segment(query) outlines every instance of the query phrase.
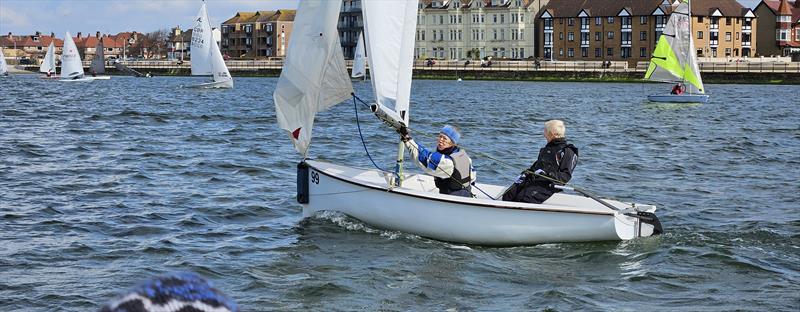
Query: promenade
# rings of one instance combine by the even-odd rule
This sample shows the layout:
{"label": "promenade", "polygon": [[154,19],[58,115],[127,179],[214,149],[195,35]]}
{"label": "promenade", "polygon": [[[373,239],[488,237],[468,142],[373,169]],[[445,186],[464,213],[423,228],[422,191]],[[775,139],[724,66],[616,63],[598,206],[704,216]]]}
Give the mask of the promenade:
{"label": "promenade", "polygon": [[[437,60],[432,62],[425,60],[417,60],[414,64],[414,77],[421,79],[451,79],[510,80],[575,81],[638,81],[642,79],[648,66],[648,62],[640,62],[634,66],[629,66],[628,62],[620,61],[612,61],[603,66],[603,61],[539,61],[508,61],[502,60],[482,63],[481,61],[457,61]],[[704,81],[708,83],[763,83],[800,84],[800,62],[729,61],[731,62],[703,62],[699,64]],[[233,76],[278,77],[283,66],[283,60],[229,60],[225,62]],[[191,73],[191,61],[139,60],[122,62],[127,66],[143,73],[150,72],[157,75],[185,76]],[[25,65],[24,69],[31,71],[38,71],[38,65]],[[107,64],[107,72],[113,75],[117,72],[113,65]],[[85,67],[89,67],[89,62],[84,62]],[[349,69],[353,64],[348,60]]]}

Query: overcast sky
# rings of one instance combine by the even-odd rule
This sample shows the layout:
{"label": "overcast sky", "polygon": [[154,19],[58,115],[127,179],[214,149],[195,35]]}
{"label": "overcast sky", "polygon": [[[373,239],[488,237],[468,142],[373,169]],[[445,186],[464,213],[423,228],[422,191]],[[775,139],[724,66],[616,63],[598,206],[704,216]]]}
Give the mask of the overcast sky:
{"label": "overcast sky", "polygon": [[[63,37],[66,31],[70,31],[73,35],[80,32],[93,34],[97,31],[114,34],[119,32],[130,31],[148,32],[160,29],[167,29],[180,25],[183,30],[191,27],[201,5],[201,0],[32,0],[0,0],[0,34],[4,35],[11,32],[15,34],[29,34],[39,31],[46,33],[54,32],[59,37]],[[286,9],[296,9],[298,0],[206,0],[211,22],[217,25],[235,15],[236,11],[248,11]]]}
{"label": "overcast sky", "polygon": [[[74,34],[80,32],[94,34],[97,30],[106,33],[115,33],[126,31],[150,32],[158,29],[171,28],[179,25],[184,29],[190,28],[200,6],[201,0],[29,0],[0,0],[0,34],[11,32],[15,34],[29,34],[39,31],[43,33],[55,32],[61,38],[67,30]],[[212,24],[218,24],[231,17],[238,11],[246,11],[288,9],[296,9],[298,0],[206,0]],[[738,0],[744,6],[754,8],[761,0]]]}

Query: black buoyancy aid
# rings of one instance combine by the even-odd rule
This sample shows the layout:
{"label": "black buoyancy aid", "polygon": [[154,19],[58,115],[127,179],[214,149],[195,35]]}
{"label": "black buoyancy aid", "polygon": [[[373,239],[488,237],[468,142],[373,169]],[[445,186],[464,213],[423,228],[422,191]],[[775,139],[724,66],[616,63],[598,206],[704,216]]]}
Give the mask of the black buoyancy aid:
{"label": "black buoyancy aid", "polygon": [[454,171],[450,178],[441,178],[435,177],[434,180],[436,186],[442,194],[449,194],[464,189],[469,189],[471,181],[471,161],[466,152],[457,148],[454,148],[452,153],[448,154],[445,151],[441,153],[450,157],[454,164]]}

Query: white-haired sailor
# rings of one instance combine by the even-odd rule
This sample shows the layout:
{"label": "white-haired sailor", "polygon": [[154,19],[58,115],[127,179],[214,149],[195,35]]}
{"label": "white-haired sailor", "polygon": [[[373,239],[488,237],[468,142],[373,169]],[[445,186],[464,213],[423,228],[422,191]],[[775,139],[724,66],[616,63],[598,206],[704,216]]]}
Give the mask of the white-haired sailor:
{"label": "white-haired sailor", "polygon": [[560,192],[554,185],[569,182],[578,160],[578,149],[574,145],[567,143],[565,134],[566,130],[563,120],[550,120],[545,123],[544,134],[547,144],[540,151],[537,159],[530,168],[524,171],[507,191],[503,195],[502,200],[507,201],[522,202],[539,204],[546,200],[555,193]]}
{"label": "white-haired sailor", "polygon": [[441,194],[446,194],[458,196],[472,197],[471,188],[471,184],[476,180],[476,174],[472,165],[472,161],[465,151],[462,150],[457,146],[461,136],[459,131],[455,126],[447,125],[442,128],[438,137],[437,147],[436,151],[430,151],[423,146],[417,143],[409,136],[406,128],[402,127],[398,131],[418,166],[422,168],[426,173],[433,176],[435,184]]}

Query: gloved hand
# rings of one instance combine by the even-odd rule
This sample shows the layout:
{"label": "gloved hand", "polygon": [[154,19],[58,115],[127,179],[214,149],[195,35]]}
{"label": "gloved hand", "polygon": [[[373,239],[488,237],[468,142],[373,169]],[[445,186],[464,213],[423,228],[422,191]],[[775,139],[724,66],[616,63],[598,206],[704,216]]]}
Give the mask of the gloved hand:
{"label": "gloved hand", "polygon": [[534,174],[539,175],[546,175],[545,171],[541,169],[536,169],[538,170],[534,171]]}
{"label": "gloved hand", "polygon": [[397,133],[400,135],[401,139],[401,141],[406,142],[412,139],[410,135],[406,126],[402,125],[400,128],[396,129]]}
{"label": "gloved hand", "polygon": [[518,177],[514,182],[514,184],[520,184],[526,179],[527,175],[526,173],[523,173],[518,176]]}

